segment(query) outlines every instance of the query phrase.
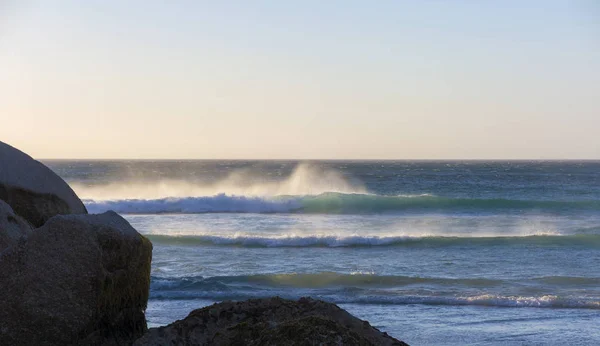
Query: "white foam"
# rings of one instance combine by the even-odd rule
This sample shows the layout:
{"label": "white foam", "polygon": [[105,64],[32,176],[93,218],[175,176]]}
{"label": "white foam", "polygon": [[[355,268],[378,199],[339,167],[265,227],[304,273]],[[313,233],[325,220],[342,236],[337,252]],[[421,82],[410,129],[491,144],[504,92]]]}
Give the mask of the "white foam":
{"label": "white foam", "polygon": [[383,246],[448,246],[464,244],[497,244],[501,245],[523,243],[533,243],[540,242],[546,244],[558,244],[565,245],[571,242],[588,244],[592,247],[597,247],[597,240],[593,239],[587,240],[578,238],[579,236],[558,235],[542,236],[525,236],[517,235],[496,237],[480,236],[476,234],[466,234],[459,236],[433,236],[404,234],[388,235],[381,235],[369,234],[365,235],[323,234],[286,233],[274,235],[260,235],[244,233],[222,234],[206,233],[170,232],[166,234],[157,232],[145,233],[155,244],[175,244],[185,246],[204,246],[208,245],[223,246],[264,247],[360,247]]}
{"label": "white foam", "polygon": [[297,235],[266,237],[246,235],[222,236],[204,235],[197,238],[218,245],[232,245],[237,244],[245,246],[278,247],[299,247],[318,246],[337,247],[360,246],[378,246],[394,244],[395,243],[421,239],[417,237],[402,236],[392,237],[368,236],[342,236],[320,235],[296,236]]}
{"label": "white foam", "polygon": [[564,298],[554,295],[532,296],[507,296],[491,294],[482,294],[484,295],[451,297],[435,296],[370,296],[358,298],[346,297],[337,297],[336,302],[341,303],[367,303],[396,304],[400,305],[405,304],[446,305],[467,305],[520,308],[571,308],[594,309],[600,309],[600,301],[587,298],[575,298],[577,297]]}
{"label": "white foam", "polygon": [[350,294],[342,288],[326,294],[308,287],[280,290],[277,286],[265,285],[265,282],[259,282],[258,286],[252,285],[252,277],[242,277],[238,278],[251,286],[227,285],[227,280],[219,280],[219,276],[211,278],[174,278],[165,280],[153,278],[151,285],[152,298],[201,298],[218,300],[225,299],[244,299],[250,297],[271,296],[276,295],[292,299],[309,295],[319,299],[339,304],[349,303],[360,304],[378,304],[401,305],[412,304],[462,306],[467,305],[514,308],[593,309],[600,309],[600,302],[594,297],[579,297],[575,296],[563,297],[555,295],[527,296],[492,294],[484,294],[468,296],[430,295],[416,295],[397,290],[397,294],[391,294],[387,289],[383,295],[374,290],[362,290],[359,295]]}
{"label": "white foam", "polygon": [[275,213],[290,212],[300,207],[299,203],[296,199],[274,200],[257,197],[235,196],[230,196],[223,194],[219,194],[214,196],[206,197],[167,198],[155,199],[96,200],[84,199],[84,203],[90,213],[100,213],[109,210],[113,210],[119,213],[128,214],[184,213],[205,213],[228,212],[265,213]]}

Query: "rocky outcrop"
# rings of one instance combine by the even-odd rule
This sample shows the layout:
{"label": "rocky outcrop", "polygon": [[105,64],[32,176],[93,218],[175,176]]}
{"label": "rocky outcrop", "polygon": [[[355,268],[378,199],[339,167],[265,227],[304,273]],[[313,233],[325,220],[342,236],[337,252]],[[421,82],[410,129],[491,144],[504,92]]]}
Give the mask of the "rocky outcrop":
{"label": "rocky outcrop", "polygon": [[67,345],[74,344],[97,345],[129,345],[147,331],[144,313],[148,298],[152,244],[130,226],[128,222],[114,212],[108,212],[100,215],[60,215],[52,218],[22,241],[18,241],[0,254],[0,345]]}
{"label": "rocky outcrop", "polygon": [[19,240],[23,239],[32,232],[31,226],[19,216],[15,214],[11,207],[0,199],[0,253],[7,248],[16,244]]}
{"label": "rocky outcrop", "polygon": [[148,345],[310,345],[407,345],[374,328],[367,322],[359,319],[333,304],[309,298],[302,298],[297,301],[286,300],[277,297],[275,298],[250,300],[241,302],[224,302],[193,311],[186,318],[164,327],[150,329],[145,335],[133,344],[139,346]]}
{"label": "rocky outcrop", "polygon": [[129,345],[147,331],[144,313],[148,299],[152,244],[113,211],[98,215],[88,215],[84,205],[67,184],[47,167],[16,149],[0,142],[0,345]]}
{"label": "rocky outcrop", "polygon": [[16,149],[0,142],[0,345],[275,345],[406,345],[356,318],[333,304],[307,298],[293,301],[276,298],[251,300],[243,302],[225,302],[194,311],[185,319],[165,327],[147,330],[144,312],[148,302],[152,244],[119,215],[113,212],[89,216],[81,201],[63,180],[42,164]]}
{"label": "rocky outcrop", "polygon": [[70,187],[57,175],[44,165],[10,145],[0,142],[0,198],[10,205],[15,213],[21,216],[34,226],[39,227],[52,217],[61,214],[87,214],[86,208]]}

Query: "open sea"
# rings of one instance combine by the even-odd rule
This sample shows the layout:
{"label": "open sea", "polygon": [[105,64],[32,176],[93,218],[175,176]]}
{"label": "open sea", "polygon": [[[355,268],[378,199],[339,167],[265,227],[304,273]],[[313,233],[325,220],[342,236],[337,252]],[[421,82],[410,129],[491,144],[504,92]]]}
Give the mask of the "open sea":
{"label": "open sea", "polygon": [[295,299],[306,295],[333,302],[376,327],[412,345],[600,345],[600,162],[586,161],[248,161],[86,161],[46,160],[46,164],[72,185],[92,214],[115,209],[154,244],[150,301],[146,312],[150,327],[164,325],[185,317],[191,310],[221,301],[273,296]]}

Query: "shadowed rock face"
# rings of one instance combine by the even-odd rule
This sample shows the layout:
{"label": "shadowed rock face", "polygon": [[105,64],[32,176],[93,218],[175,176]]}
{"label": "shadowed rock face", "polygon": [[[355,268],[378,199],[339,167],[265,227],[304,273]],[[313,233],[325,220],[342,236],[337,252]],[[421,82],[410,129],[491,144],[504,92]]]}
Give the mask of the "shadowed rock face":
{"label": "shadowed rock face", "polygon": [[137,346],[146,345],[395,345],[402,346],[406,344],[372,327],[368,322],[360,320],[333,304],[309,298],[302,298],[297,301],[286,300],[276,297],[275,298],[250,300],[241,302],[224,302],[193,311],[189,316],[166,327],[153,328],[133,344]]}
{"label": "shadowed rock face", "polygon": [[148,301],[152,244],[113,211],[98,215],[88,215],[82,202],[65,182],[48,168],[15,148],[0,142],[0,345],[129,345],[147,331],[144,311]]}
{"label": "shadowed rock face", "polygon": [[86,208],[70,187],[57,175],[44,165],[19,150],[0,141],[0,198],[10,205],[15,213],[21,216],[34,226],[39,227],[52,217],[61,214],[87,214]]}
{"label": "shadowed rock face", "polygon": [[113,211],[98,215],[78,215],[56,216],[47,221],[44,226],[33,231],[27,238],[20,241],[0,253],[0,341],[0,345],[65,345],[74,344],[97,345],[129,345],[147,330],[144,313],[149,293],[150,269],[152,245],[122,218]]}
{"label": "shadowed rock face", "polygon": [[406,345],[356,318],[333,304],[307,298],[293,301],[274,298],[222,303],[194,311],[185,319],[162,328],[147,330],[144,312],[148,301],[152,250],[152,244],[114,211],[96,215],[88,215],[83,203],[63,180],[42,164],[14,148],[0,142],[0,345],[133,345],[199,345]]}
{"label": "shadowed rock face", "polygon": [[29,224],[19,216],[15,214],[11,207],[0,199],[0,253],[7,248],[18,243],[22,239],[29,235],[33,230]]}
{"label": "shadowed rock face", "polygon": [[36,193],[22,188],[12,187],[0,184],[0,199],[5,201],[12,206],[14,206],[17,213],[36,227],[41,227],[51,216],[60,215],[71,214],[71,210],[64,200],[52,194],[46,194]]}

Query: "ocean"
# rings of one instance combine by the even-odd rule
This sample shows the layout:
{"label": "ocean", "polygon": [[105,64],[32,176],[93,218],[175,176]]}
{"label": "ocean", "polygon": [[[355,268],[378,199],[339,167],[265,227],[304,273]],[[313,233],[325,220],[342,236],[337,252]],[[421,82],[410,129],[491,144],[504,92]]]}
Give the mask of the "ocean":
{"label": "ocean", "polygon": [[154,244],[150,300],[146,314],[150,327],[164,325],[185,317],[191,310],[221,301],[273,296],[295,299],[306,295],[335,303],[381,330],[412,345],[600,345],[600,161],[228,161],[224,160],[168,161],[131,161],[45,160],[46,164],[72,186],[93,214],[115,209]]}

